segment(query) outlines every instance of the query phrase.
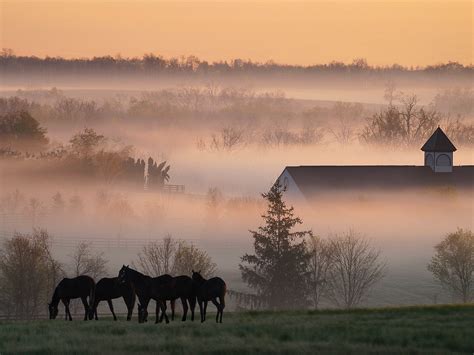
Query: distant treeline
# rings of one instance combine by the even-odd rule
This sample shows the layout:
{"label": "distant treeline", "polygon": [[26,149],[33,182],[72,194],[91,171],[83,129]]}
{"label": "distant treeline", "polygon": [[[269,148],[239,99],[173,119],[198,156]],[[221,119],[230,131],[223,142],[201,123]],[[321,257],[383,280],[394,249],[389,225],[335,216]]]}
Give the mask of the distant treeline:
{"label": "distant treeline", "polygon": [[327,64],[299,65],[280,64],[273,61],[261,62],[255,62],[250,60],[236,59],[225,61],[208,62],[195,56],[186,56],[167,58],[151,53],[138,57],[106,56],[87,58],[70,58],[54,57],[18,56],[8,49],[3,49],[0,55],[0,74],[24,73],[65,74],[95,74],[100,75],[114,73],[129,73],[134,74],[139,73],[194,74],[269,74],[273,75],[279,73],[287,75],[300,74],[338,74],[342,73],[349,74],[368,73],[372,74],[385,73],[395,74],[408,73],[414,73],[459,75],[474,74],[474,65],[465,65],[455,62],[442,63],[423,67],[408,67],[397,64],[385,66],[370,66],[365,59],[361,58],[354,59],[350,64],[338,61],[333,61]]}

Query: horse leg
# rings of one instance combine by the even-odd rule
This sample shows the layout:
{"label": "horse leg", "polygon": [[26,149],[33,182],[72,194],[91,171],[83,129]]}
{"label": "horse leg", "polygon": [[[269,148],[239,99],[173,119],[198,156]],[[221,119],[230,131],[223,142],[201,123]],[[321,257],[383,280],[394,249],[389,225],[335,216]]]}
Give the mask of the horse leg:
{"label": "horse leg", "polygon": [[200,308],[200,313],[201,323],[204,322],[203,317],[203,302],[199,300],[198,299],[199,310]]}
{"label": "horse leg", "polygon": [[138,319],[139,323],[147,322],[147,310],[150,299],[142,298],[141,300],[139,297],[139,302],[143,310],[143,317],[140,316],[140,310]]}
{"label": "horse leg", "polygon": [[96,319],[94,320],[98,320],[97,310],[98,304],[101,302],[96,299],[95,299],[93,304],[92,307],[92,311],[93,317]]}
{"label": "horse leg", "polygon": [[211,301],[216,307],[217,309],[216,319],[216,323],[218,323],[221,307],[219,303],[218,303],[216,298],[212,298]]}
{"label": "horse leg", "polygon": [[168,325],[169,321],[169,320],[166,313],[166,301],[162,302],[161,303],[162,316],[161,316],[163,319],[163,314],[165,319],[165,320]]}
{"label": "horse leg", "polygon": [[194,321],[195,310],[196,302],[196,297],[192,297],[188,299],[189,304],[191,309],[191,321]]}
{"label": "horse leg", "polygon": [[84,321],[86,321],[88,319],[89,307],[87,300],[87,297],[81,297],[81,300],[83,304],[85,312]]}
{"label": "horse leg", "polygon": [[[161,309],[162,314],[161,315],[160,320],[160,324],[162,321],[164,317],[167,324],[168,322],[169,324],[169,320],[166,313],[167,306],[166,305],[166,300],[162,301],[159,301],[159,305]],[[157,303],[157,308],[158,306],[158,301]]]}
{"label": "horse leg", "polygon": [[206,319],[206,317],[207,309],[208,301],[206,301],[208,300],[204,301],[204,312],[203,321],[207,320]]}
{"label": "horse leg", "polygon": [[183,309],[183,312],[182,321],[186,321],[188,309],[188,306],[187,301],[185,297],[181,297],[181,301]]}
{"label": "horse leg", "polygon": [[157,300],[156,303],[156,315],[155,324],[159,323],[157,322],[162,322],[163,317],[163,313],[160,318],[159,314],[160,316],[160,301]]}
{"label": "horse leg", "polygon": [[175,300],[170,300],[171,314],[171,320],[174,321],[175,309]]}
{"label": "horse leg", "polygon": [[65,307],[65,319],[67,322],[68,318],[68,315],[66,302],[68,302],[64,299],[61,299],[62,302]]}
{"label": "horse leg", "polygon": [[135,303],[135,295],[133,294],[134,295],[129,295],[130,297],[127,296],[126,298],[124,295],[124,300],[126,304],[128,312],[127,315],[127,321],[130,321],[132,317],[133,310]]}
{"label": "horse leg", "polygon": [[111,299],[108,299],[107,302],[109,306],[109,308],[113,316],[115,322],[116,320],[117,322],[117,318],[114,312],[113,304]]}
{"label": "horse leg", "polygon": [[223,312],[225,307],[225,303],[224,296],[219,296],[219,300],[221,308],[220,315],[220,323],[222,323]]}
{"label": "horse leg", "polygon": [[63,299],[64,306],[65,304],[66,320],[69,318],[69,321],[72,321],[72,318],[69,307],[70,303],[70,299],[65,299],[64,301]]}

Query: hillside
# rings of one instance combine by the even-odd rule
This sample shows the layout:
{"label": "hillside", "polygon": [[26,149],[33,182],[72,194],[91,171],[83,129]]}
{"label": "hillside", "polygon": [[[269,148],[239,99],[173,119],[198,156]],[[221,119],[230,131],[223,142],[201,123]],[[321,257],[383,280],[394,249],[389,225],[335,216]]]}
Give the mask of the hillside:
{"label": "hillside", "polygon": [[197,353],[222,353],[231,354],[254,353],[345,353],[408,353],[412,354],[421,353],[439,354],[456,353],[473,353],[474,305],[462,306],[445,306],[363,309],[351,311],[248,312],[224,314],[224,323],[216,325],[211,314],[205,324],[175,321],[167,325],[163,324],[156,325],[152,322],[142,325],[136,324],[136,317],[132,322],[104,320],[88,322],[79,321],[67,322],[62,320],[62,310],[57,320],[0,322],[0,353],[82,353],[169,353],[174,354]]}

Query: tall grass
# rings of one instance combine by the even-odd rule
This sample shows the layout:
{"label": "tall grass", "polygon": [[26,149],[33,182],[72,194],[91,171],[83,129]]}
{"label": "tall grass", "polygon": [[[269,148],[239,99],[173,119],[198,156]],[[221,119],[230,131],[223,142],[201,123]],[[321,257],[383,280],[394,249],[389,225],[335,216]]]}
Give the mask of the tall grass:
{"label": "tall grass", "polygon": [[131,322],[106,320],[85,322],[81,321],[66,322],[62,320],[25,322],[0,322],[0,354],[15,353],[81,353],[164,353],[177,354],[200,353],[229,354],[264,353],[297,354],[302,353],[359,353],[425,353],[436,354],[459,353],[472,353],[474,346],[474,305],[462,306],[411,307],[403,308],[361,309],[353,311],[250,312],[224,314],[224,324],[214,324],[212,314],[205,323],[175,321],[169,324],[137,324],[136,319]]}

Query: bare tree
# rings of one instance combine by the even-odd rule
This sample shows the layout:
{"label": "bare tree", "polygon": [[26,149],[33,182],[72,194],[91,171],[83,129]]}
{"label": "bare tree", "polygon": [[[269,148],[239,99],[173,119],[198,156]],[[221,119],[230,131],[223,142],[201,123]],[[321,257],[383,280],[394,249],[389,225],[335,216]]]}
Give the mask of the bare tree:
{"label": "bare tree", "polygon": [[208,277],[214,274],[216,270],[216,265],[205,251],[199,249],[193,245],[183,241],[176,241],[169,234],[160,242],[152,242],[143,247],[142,251],[137,255],[137,260],[132,263],[134,267],[146,274],[152,276],[158,276],[163,274],[180,275],[189,275],[193,269],[200,270],[203,276]]}
{"label": "bare tree", "polygon": [[225,201],[223,194],[219,188],[215,187],[210,187],[207,192],[206,197],[206,203],[207,217],[208,221],[214,222],[220,215],[221,209]]}
{"label": "bare tree", "polygon": [[198,271],[206,278],[213,276],[217,270],[217,266],[212,260],[210,256],[205,251],[201,250],[192,244],[189,244],[185,242],[180,242],[177,250],[175,255],[173,268],[176,275],[186,274],[190,274],[194,270]]}
{"label": "bare tree", "polygon": [[70,257],[72,260],[71,269],[73,276],[87,275],[95,279],[105,276],[107,273],[107,268],[106,266],[108,262],[105,258],[103,252],[95,252],[93,251],[90,243],[80,242],[76,247]]}
{"label": "bare tree", "polygon": [[325,296],[328,290],[330,273],[332,264],[331,246],[329,242],[320,238],[320,237],[311,235],[307,245],[310,257],[308,265],[309,291],[310,296],[313,302],[314,308],[317,309],[320,303],[321,298]]}
{"label": "bare tree", "polygon": [[33,228],[37,227],[37,225],[46,214],[46,209],[44,205],[39,199],[35,198],[30,198],[29,202],[28,203],[25,208],[25,213],[31,220],[31,224]]}
{"label": "bare tree", "polygon": [[31,234],[15,233],[13,237],[6,241],[0,252],[0,289],[0,310],[8,317],[30,319],[41,313],[55,285],[62,274],[60,264],[52,258],[50,250],[50,237],[46,231],[37,229]]}
{"label": "bare tree", "polygon": [[332,237],[330,241],[331,249],[331,258],[332,266],[330,270],[328,297],[335,305],[348,309],[357,306],[375,284],[385,275],[386,264],[380,261],[380,250],[375,248],[364,238],[352,230],[340,235],[336,235]]}
{"label": "bare tree", "polygon": [[226,127],[221,130],[219,135],[212,134],[211,139],[210,148],[214,150],[225,150],[230,151],[240,146],[244,143],[244,131],[241,129],[233,127]]}
{"label": "bare tree", "polygon": [[435,246],[436,251],[428,266],[428,270],[432,272],[436,280],[446,289],[452,292],[455,296],[460,297],[464,303],[470,302],[474,296],[474,233],[469,230],[458,229],[456,232],[448,234],[442,242]]}
{"label": "bare tree", "polygon": [[335,127],[329,129],[329,131],[333,136],[338,143],[342,145],[346,145],[350,143],[354,138],[354,130],[351,124],[346,117],[338,117]]}
{"label": "bare tree", "polygon": [[384,95],[384,99],[388,102],[389,106],[393,106],[393,102],[397,99],[396,88],[396,83],[391,79],[386,83],[385,88]]}
{"label": "bare tree", "polygon": [[137,260],[133,262],[133,266],[148,275],[155,277],[164,274],[171,274],[173,270],[174,258],[177,248],[177,242],[172,239],[171,235],[167,235],[162,242],[154,241],[156,242],[151,242],[143,247],[141,252],[138,253]]}
{"label": "bare tree", "polygon": [[415,144],[419,144],[433,132],[441,120],[440,114],[434,109],[417,106],[418,100],[416,95],[402,95],[399,100],[402,106],[391,105],[385,110],[375,114],[369,118],[360,135],[361,140],[370,144],[379,144],[395,146],[411,146]]}
{"label": "bare tree", "polygon": [[52,198],[52,203],[51,208],[53,212],[57,215],[59,215],[63,213],[65,208],[65,202],[60,192],[55,193]]}

